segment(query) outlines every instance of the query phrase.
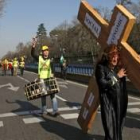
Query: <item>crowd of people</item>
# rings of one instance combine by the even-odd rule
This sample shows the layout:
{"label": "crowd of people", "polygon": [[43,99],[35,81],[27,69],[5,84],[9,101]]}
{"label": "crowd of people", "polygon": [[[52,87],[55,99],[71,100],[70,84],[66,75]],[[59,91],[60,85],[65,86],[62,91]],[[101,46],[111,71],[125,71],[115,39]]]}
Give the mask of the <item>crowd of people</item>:
{"label": "crowd of people", "polygon": [[18,73],[18,68],[20,71],[20,75],[23,76],[25,67],[25,61],[24,57],[20,57],[19,61],[16,56],[14,59],[6,59],[6,58],[0,62],[1,69],[2,71],[2,73],[5,77],[10,71],[10,75],[12,76],[16,76]]}

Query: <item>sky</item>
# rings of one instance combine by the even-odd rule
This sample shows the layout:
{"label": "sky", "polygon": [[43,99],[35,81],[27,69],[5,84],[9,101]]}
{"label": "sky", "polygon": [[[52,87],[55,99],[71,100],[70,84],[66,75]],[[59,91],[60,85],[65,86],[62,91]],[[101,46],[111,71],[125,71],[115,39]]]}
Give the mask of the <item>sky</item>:
{"label": "sky", "polygon": [[[44,25],[47,31],[47,34],[56,27],[63,23],[65,21],[68,23],[72,22],[73,18],[77,16],[81,0],[6,0],[6,3],[4,8],[2,17],[0,17],[0,58],[5,55],[8,51],[15,51],[18,44],[18,43],[22,42],[25,44],[30,41],[36,34],[38,27],[41,23],[44,23]],[[116,1],[114,0],[88,0],[86,1],[94,7],[100,7],[98,6],[108,7],[109,9],[113,9],[114,5],[115,7]]]}

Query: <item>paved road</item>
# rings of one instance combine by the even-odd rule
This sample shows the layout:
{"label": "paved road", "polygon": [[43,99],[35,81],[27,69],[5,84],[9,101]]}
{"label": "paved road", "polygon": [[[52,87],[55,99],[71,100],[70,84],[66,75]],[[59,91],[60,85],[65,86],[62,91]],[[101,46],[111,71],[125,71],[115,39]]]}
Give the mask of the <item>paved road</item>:
{"label": "paved road", "polygon": [[[4,76],[0,76],[0,135],[0,140],[104,140],[104,134],[101,122],[100,116],[100,112],[99,110],[92,128],[88,134],[84,134],[77,123],[77,118],[87,87],[86,85],[82,85],[74,82],[68,81],[63,81],[62,79],[58,79],[58,83],[60,87],[60,91],[57,95],[59,106],[60,116],[55,118],[51,116],[47,115],[41,116],[40,111],[40,98],[32,101],[27,101],[26,96],[25,98],[23,87],[30,81],[32,81],[38,76],[34,73],[26,72],[22,78],[20,75],[16,76],[9,76],[11,75]],[[124,140],[140,140],[140,98],[130,96],[129,101],[127,117],[123,133]],[[52,112],[51,102],[49,96],[47,99],[48,111]]]}

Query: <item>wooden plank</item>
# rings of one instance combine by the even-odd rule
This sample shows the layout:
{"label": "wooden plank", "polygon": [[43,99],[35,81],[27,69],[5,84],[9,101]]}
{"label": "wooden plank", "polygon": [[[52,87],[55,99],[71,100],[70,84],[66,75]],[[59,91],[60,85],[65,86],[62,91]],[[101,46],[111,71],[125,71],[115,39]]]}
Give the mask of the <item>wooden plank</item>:
{"label": "wooden plank", "polygon": [[96,82],[95,77],[92,77],[89,82],[89,85],[87,89],[83,103],[81,108],[80,113],[77,120],[83,131],[86,132],[91,128],[93,120],[94,120],[96,115],[99,104],[99,100],[98,87]]}

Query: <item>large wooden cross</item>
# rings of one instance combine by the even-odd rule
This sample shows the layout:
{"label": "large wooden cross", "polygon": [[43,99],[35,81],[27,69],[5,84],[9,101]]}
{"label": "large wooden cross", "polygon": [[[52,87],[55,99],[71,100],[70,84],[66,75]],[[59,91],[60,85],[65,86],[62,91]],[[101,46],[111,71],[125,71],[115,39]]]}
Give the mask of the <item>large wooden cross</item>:
{"label": "large wooden cross", "polygon": [[[102,49],[106,48],[107,46],[111,44],[115,44],[121,47],[121,56],[123,64],[127,72],[127,76],[138,90],[140,91],[140,58],[139,56],[132,48],[127,42],[129,35],[134,24],[136,20],[136,18],[121,5],[116,5],[114,9],[110,23],[103,19],[99,13],[85,1],[81,1],[78,16],[79,21],[84,25],[87,29],[95,38],[99,43],[101,45]],[[85,97],[80,112],[79,116],[77,120],[83,131],[87,132],[91,127],[92,123],[95,118],[98,106],[99,106],[99,98],[98,87],[96,81],[94,77],[91,77]]]}

